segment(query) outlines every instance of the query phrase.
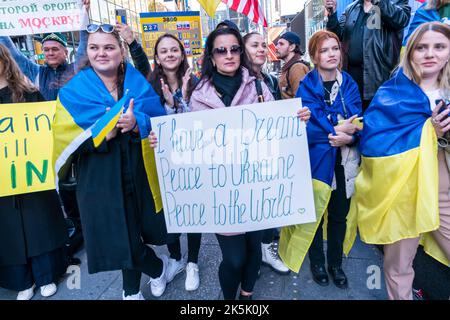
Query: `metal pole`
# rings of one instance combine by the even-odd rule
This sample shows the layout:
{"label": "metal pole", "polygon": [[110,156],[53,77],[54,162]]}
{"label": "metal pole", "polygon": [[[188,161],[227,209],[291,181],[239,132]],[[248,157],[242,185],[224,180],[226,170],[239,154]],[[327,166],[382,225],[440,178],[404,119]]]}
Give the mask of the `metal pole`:
{"label": "metal pole", "polygon": [[27,35],[26,38],[26,43],[27,49],[30,53],[31,58],[35,61],[36,61],[35,57],[35,53],[33,41],[33,36],[31,35]]}

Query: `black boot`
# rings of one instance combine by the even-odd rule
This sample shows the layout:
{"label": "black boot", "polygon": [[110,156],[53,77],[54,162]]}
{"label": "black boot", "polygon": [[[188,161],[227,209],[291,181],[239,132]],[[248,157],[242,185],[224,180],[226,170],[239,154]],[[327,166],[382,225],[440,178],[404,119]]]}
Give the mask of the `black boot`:
{"label": "black boot", "polygon": [[318,284],[322,286],[327,286],[329,283],[329,278],[324,265],[311,265],[311,270],[313,278],[314,281]]}
{"label": "black boot", "polygon": [[348,281],[346,276],[344,272],[341,267],[329,266],[328,268],[328,272],[329,272],[334,283],[338,288],[344,289],[348,287]]}

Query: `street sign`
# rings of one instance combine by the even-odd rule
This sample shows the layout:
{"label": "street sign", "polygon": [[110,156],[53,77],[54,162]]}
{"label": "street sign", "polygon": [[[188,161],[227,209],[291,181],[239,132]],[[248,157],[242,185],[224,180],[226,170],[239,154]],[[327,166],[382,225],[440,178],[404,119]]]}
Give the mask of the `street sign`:
{"label": "street sign", "polygon": [[144,50],[149,58],[153,60],[155,43],[160,36],[166,33],[172,34],[179,39],[184,46],[187,56],[193,57],[197,57],[201,56],[203,52],[200,13],[199,11],[187,11],[183,12],[158,12],[140,13],[140,20],[142,35],[142,42]]}

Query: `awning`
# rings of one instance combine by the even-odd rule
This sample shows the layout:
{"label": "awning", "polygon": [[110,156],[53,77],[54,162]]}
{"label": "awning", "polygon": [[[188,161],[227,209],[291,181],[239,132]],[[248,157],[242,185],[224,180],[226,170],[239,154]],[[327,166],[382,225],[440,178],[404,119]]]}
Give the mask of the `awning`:
{"label": "awning", "polygon": [[278,59],[276,55],[276,49],[275,44],[281,34],[286,30],[286,26],[276,26],[278,27],[273,27],[269,28],[268,33],[268,57],[270,61],[278,61]]}

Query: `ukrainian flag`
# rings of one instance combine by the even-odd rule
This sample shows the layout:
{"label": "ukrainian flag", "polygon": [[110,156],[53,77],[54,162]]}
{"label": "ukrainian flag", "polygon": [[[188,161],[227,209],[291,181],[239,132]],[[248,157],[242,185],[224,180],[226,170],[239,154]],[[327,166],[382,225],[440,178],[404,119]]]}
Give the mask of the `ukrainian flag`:
{"label": "ukrainian flag", "polygon": [[406,47],[407,42],[412,33],[422,24],[424,23],[436,21],[441,21],[441,18],[438,11],[434,9],[429,9],[431,10],[426,9],[427,4],[429,3],[424,3],[416,10],[411,20],[404,37],[403,42],[403,47]]}
{"label": "ukrainian flag", "polygon": [[[353,226],[357,225],[362,241],[372,244],[390,244],[403,239],[422,236],[425,251],[444,264],[450,264],[429,233],[439,227],[438,182],[437,138],[430,119],[431,113],[429,100],[425,93],[399,69],[394,76],[380,87],[371,104],[364,115],[364,124],[360,144],[362,159],[361,171],[356,180],[355,190],[348,219],[353,221]],[[348,243],[352,244],[356,236],[356,227],[348,233]]]}
{"label": "ukrainian flag", "polygon": [[[91,67],[82,70],[75,76],[59,91],[54,122],[52,127],[54,140],[53,157],[53,163],[55,171],[56,187],[60,178],[65,177],[73,153],[88,139],[93,139],[94,146],[98,146],[102,143],[106,136],[115,126],[121,114],[126,111],[130,100],[134,98],[134,111],[142,143],[142,154],[151,191],[153,195],[157,212],[162,209],[162,204],[155,163],[154,152],[149,143],[147,138],[150,131],[150,118],[166,114],[159,97],[144,77],[131,64],[126,64],[124,83],[124,97],[117,102],[113,98],[101,80]],[[107,113],[106,108],[112,108]]]}
{"label": "ukrainian flag", "polygon": [[302,105],[311,109],[311,118],[307,126],[307,134],[313,183],[313,187],[316,217],[316,222],[285,227],[281,229],[279,245],[279,254],[285,265],[293,271],[298,273],[315,235],[320,222],[326,211],[331,196],[337,148],[331,147],[328,137],[330,133],[335,134],[334,127],[331,121],[337,121],[337,114],[344,114],[344,102],[347,113],[347,118],[361,113],[361,101],[357,85],[351,77],[345,72],[339,73],[337,79],[340,85],[340,91],[334,103],[330,106],[325,103],[323,82],[316,68],[309,73],[300,84],[296,97],[301,97]]}

